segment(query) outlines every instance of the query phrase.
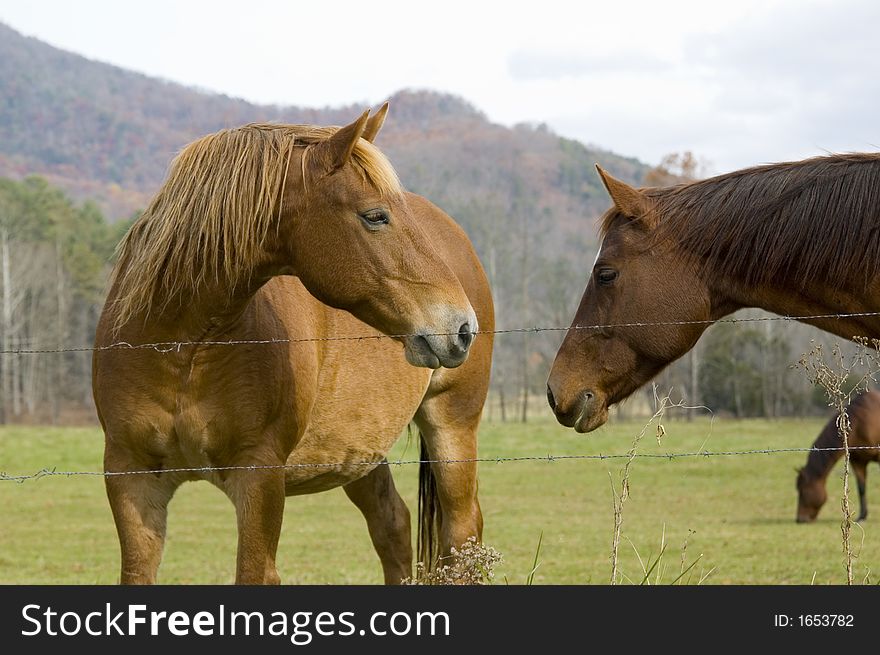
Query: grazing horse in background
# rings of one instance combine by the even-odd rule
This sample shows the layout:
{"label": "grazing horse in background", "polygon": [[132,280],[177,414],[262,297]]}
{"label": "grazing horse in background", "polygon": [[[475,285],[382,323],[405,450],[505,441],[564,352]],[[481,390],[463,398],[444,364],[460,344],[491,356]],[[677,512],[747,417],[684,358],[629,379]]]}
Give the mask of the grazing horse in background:
{"label": "grazing horse in background", "polygon": [[[758,307],[779,314],[799,316],[880,312],[880,153],[829,156],[747,169],[700,181],[662,188],[635,189],[598,169],[614,205],[602,218],[600,251],[573,323],[557,354],[548,381],[548,400],[560,423],[586,433],[606,423],[609,406],[624,399],[691,348],[711,322],[744,307]],[[843,318],[817,318],[803,321],[842,337],[880,337],[880,316],[855,316]]]}
{"label": "grazing horse in background", "polygon": [[[813,522],[827,499],[826,483],[828,474],[844,453],[835,415],[825,426],[813,444],[813,448],[819,449],[810,452],[805,466],[799,470],[796,482],[798,497],[797,523]],[[880,461],[880,392],[868,391],[856,397],[846,409],[850,423],[848,442],[849,447],[864,448],[850,451],[850,462],[857,479],[860,504],[860,510],[857,521],[861,521],[867,518],[866,484],[867,464],[872,461]]]}
{"label": "grazing horse in background", "polygon": [[[465,234],[449,217],[425,199],[403,190],[390,163],[373,144],[388,106],[341,129],[293,125],[249,125],[203,137],[182,150],[158,194],[121,243],[108,298],[97,329],[92,391],[105,436],[105,472],[151,471],[155,473],[105,476],[106,486],[121,545],[121,583],[154,583],[165,539],[167,504],[181,482],[206,479],[224,491],[236,508],[238,529],[236,583],[278,583],[276,555],[286,495],[311,493],[341,486],[363,514],[389,584],[412,573],[410,517],[383,458],[412,419],[419,427],[425,459],[472,460],[476,455],[476,431],[488,387],[492,335],[473,336],[480,328],[494,329],[491,295],[483,270]],[[423,465],[420,473],[424,518],[420,536],[426,552],[437,528],[441,553],[483,533],[474,462]],[[106,347],[114,343],[187,342],[168,349]],[[394,338],[344,339],[377,334],[374,329]]]}

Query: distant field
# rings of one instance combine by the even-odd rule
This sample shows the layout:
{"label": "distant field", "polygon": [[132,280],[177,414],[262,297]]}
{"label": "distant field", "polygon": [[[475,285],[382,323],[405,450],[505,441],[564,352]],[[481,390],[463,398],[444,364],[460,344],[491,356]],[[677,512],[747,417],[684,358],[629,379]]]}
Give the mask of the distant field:
{"label": "distant field", "polygon": [[[690,581],[714,568],[706,583],[810,584],[845,581],[840,536],[840,466],[831,477],[831,497],[815,525],[797,525],[794,521],[796,500],[793,468],[804,464],[804,453],[666,460],[636,460],[630,472],[631,497],[624,510],[621,570],[634,583],[643,578],[636,552],[644,559],[656,556],[664,529],[668,544],[661,581],[672,582],[680,569],[681,545],[691,532],[685,558],[690,562],[702,554]],[[485,463],[480,468],[480,496],[485,519],[484,541],[504,554],[505,562],[497,571],[499,582],[523,583],[530,569],[540,533],[544,535],[536,584],[607,584],[613,519],[609,474],[617,481],[623,460],[577,460],[549,462]],[[0,481],[0,583],[115,583],[118,575],[118,545],[101,478],[96,477],[50,478],[18,484]],[[362,519],[340,490],[288,500],[278,559],[279,571],[285,583],[378,584],[382,576]],[[233,507],[220,492],[206,483],[184,485],[171,504],[167,545],[159,579],[165,583],[230,583],[233,579],[236,536]],[[653,430],[644,437],[639,452],[670,452],[810,446],[823,419],[758,421],[665,422],[667,433],[658,447]],[[481,456],[504,456],[625,453],[642,423],[620,423],[584,437],[547,421],[524,424],[485,423],[481,436]],[[0,470],[13,475],[52,466],[60,470],[101,470],[102,436],[98,429],[15,427],[0,429]],[[861,554],[855,566],[858,579],[880,580],[880,504],[876,514],[853,533]],[[400,466],[393,473],[410,507],[415,509],[416,466]],[[417,444],[401,440],[393,457],[417,458]],[[873,466],[868,479],[869,498],[880,499],[880,476]]]}

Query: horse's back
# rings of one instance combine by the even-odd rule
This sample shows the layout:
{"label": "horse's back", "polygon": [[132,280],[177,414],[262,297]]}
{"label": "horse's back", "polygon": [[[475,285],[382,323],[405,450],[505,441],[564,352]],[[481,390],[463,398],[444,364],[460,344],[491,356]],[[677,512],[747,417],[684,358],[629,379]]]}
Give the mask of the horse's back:
{"label": "horse's back", "polygon": [[[866,391],[856,398],[849,406],[849,412],[852,428],[850,442],[850,446],[880,446],[880,392],[874,391]],[[875,460],[880,459],[880,453],[874,450],[853,451],[852,455],[858,458]]]}

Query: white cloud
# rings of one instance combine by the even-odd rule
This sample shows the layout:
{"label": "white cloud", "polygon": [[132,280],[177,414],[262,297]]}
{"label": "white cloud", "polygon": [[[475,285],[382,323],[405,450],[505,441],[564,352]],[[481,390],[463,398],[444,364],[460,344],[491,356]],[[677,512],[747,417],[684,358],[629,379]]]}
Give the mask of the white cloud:
{"label": "white cloud", "polygon": [[611,55],[604,54],[586,55],[575,52],[555,51],[517,50],[508,58],[508,69],[513,79],[522,81],[541,80],[558,80],[571,77],[585,77],[608,73],[624,75],[660,74],[671,68],[671,63],[658,57],[643,53],[630,52]]}

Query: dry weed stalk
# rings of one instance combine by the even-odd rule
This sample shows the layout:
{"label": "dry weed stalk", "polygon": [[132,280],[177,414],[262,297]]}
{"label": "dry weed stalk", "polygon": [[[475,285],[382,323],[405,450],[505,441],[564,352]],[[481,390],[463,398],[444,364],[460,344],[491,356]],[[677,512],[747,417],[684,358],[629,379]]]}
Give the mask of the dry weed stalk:
{"label": "dry weed stalk", "polygon": [[[805,371],[809,380],[824,389],[830,405],[837,410],[837,428],[843,447],[843,488],[841,506],[843,517],[841,524],[842,544],[844,553],[847,585],[853,585],[853,560],[859,556],[853,551],[851,537],[853,518],[849,500],[849,474],[850,462],[849,435],[851,427],[849,415],[846,410],[854,394],[867,390],[870,382],[875,381],[880,369],[880,358],[877,353],[880,340],[858,337],[853,339],[857,346],[856,354],[846,357],[837,343],[831,348],[830,363],[826,361],[821,344],[814,343],[812,349],[801,357],[797,366]],[[861,376],[856,373],[863,370]]]}
{"label": "dry weed stalk", "polygon": [[407,585],[430,585],[434,586],[451,585],[477,585],[490,584],[494,578],[494,567],[503,562],[503,556],[495,549],[478,542],[475,537],[471,537],[459,548],[453,547],[449,556],[440,559],[440,565],[432,571],[427,571],[423,562],[416,563],[416,575],[401,582]]}
{"label": "dry weed stalk", "polygon": [[620,578],[619,563],[619,550],[624,506],[629,496],[629,480],[630,468],[636,456],[638,445],[653,424],[657,422],[656,433],[658,444],[666,432],[660,421],[667,410],[671,408],[694,409],[707,409],[703,407],[692,407],[685,404],[684,400],[673,402],[670,398],[671,390],[662,398],[658,397],[656,384],[653,387],[656,411],[638,434],[634,437],[623,468],[621,474],[620,491],[618,492],[610,472],[614,518],[611,558],[611,568],[610,585],[618,584]]}

